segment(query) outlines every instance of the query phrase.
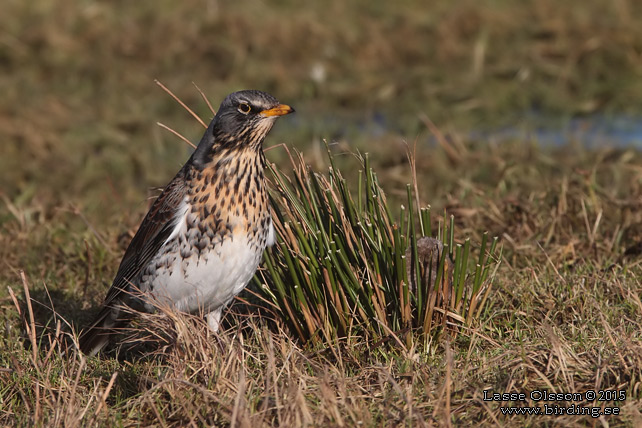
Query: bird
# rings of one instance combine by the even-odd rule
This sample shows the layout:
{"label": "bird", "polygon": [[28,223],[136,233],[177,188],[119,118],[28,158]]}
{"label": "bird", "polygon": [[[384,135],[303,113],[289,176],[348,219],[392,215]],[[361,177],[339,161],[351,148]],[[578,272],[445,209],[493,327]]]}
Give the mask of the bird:
{"label": "bird", "polygon": [[261,261],[264,250],[276,241],[264,171],[266,161],[262,143],[278,118],[294,112],[293,108],[278,101],[273,95],[257,90],[244,90],[232,93],[224,99],[192,155],[153,203],[127,248],[99,313],[79,337],[79,348],[85,355],[96,356],[135,317],[136,312],[154,312],[158,304],[167,305],[180,312],[204,314],[210,330],[218,331],[223,310],[253,277]]}

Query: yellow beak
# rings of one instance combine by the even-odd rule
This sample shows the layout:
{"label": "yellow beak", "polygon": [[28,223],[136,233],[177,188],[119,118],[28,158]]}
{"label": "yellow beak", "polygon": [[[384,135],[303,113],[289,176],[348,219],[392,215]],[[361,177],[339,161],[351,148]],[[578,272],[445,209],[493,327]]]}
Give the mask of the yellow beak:
{"label": "yellow beak", "polygon": [[270,109],[264,110],[259,113],[262,116],[266,117],[277,116],[281,116],[289,114],[294,112],[295,110],[291,107],[287,105],[283,104],[280,104]]}

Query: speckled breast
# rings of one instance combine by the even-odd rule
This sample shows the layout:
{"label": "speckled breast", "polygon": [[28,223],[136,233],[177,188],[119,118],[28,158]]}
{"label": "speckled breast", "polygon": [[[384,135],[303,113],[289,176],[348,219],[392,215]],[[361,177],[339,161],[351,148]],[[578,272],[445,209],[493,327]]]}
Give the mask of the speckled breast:
{"label": "speckled breast", "polygon": [[263,251],[275,240],[267,193],[265,187],[262,166],[257,164],[256,159],[240,156],[234,162],[220,163],[210,168],[190,172],[190,189],[180,210],[182,217],[178,219],[174,231],[161,250],[142,272],[139,283],[140,290],[145,294],[145,310],[152,311],[157,304],[168,304],[179,310],[190,312],[210,312],[226,304],[248,284],[260,263]]}

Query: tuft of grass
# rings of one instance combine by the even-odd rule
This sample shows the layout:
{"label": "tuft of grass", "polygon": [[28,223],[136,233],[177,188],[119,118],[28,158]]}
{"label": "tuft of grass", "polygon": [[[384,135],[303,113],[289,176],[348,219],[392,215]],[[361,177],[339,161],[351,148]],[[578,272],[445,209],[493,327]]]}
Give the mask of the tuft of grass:
{"label": "tuft of grass", "polygon": [[[330,166],[327,175],[313,172],[300,153],[289,154],[294,175],[290,178],[274,165],[270,166],[275,184],[273,193],[274,221],[278,237],[275,251],[265,252],[265,268],[258,279],[265,298],[273,303],[294,334],[303,341],[329,341],[357,335],[377,340],[399,332],[418,331],[427,341],[440,331],[439,327],[469,325],[478,317],[492,285],[492,274],[499,265],[501,251],[497,248],[498,238],[489,239],[487,233],[483,233],[480,245],[471,252],[471,241],[468,237],[463,244],[455,242],[454,218],[441,222],[437,236],[443,243],[434,256],[423,257],[428,263],[423,262],[417,246],[418,240],[432,233],[430,208],[418,208],[411,187],[407,187],[407,205],[394,209],[389,203],[367,156],[355,155],[359,169],[357,190],[353,191],[336,166],[331,151],[327,150]],[[478,257],[473,261],[472,252],[478,252]],[[396,219],[392,211],[400,213]]]}

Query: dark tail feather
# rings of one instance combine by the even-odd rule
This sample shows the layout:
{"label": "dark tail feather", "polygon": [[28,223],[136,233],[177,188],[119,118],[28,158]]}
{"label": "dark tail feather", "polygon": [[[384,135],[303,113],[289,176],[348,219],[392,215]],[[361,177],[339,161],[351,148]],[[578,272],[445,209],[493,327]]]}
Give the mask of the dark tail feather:
{"label": "dark tail feather", "polygon": [[117,334],[121,333],[123,328],[127,326],[132,317],[127,310],[107,306],[103,308],[91,325],[82,332],[79,339],[79,347],[82,352],[89,356],[94,356],[100,352]]}

